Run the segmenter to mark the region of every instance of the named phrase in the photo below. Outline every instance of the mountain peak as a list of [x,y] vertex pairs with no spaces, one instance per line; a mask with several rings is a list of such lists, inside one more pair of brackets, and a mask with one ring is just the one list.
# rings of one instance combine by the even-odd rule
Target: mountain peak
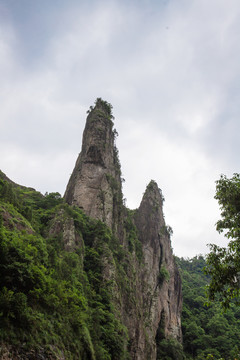
[[90,110],[100,110],[104,112],[110,119],[112,119],[114,118],[112,114],[112,105],[106,101],[100,98],[97,98],[95,102],[95,107],[90,107]]

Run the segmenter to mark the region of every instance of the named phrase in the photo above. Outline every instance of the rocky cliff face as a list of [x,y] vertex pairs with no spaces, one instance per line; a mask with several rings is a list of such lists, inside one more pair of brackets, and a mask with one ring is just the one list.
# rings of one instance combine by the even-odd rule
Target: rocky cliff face
[[82,149],[68,184],[64,197],[69,204],[76,205],[83,209],[88,216],[101,220],[107,224],[110,228],[114,229],[119,222],[119,211],[121,208],[122,196],[120,175],[121,173],[117,150],[115,146],[115,139],[116,131],[113,131],[113,124],[112,120],[111,107],[108,103],[98,99],[94,107],[88,115],[85,128],[83,135]]
[[[87,215],[105,222],[111,229],[116,237],[116,241],[127,251],[121,260],[126,275],[124,279],[119,278],[119,271],[111,256],[106,256],[102,259],[104,264],[104,277],[108,280],[112,280],[114,284],[113,300],[122,323],[126,326],[129,335],[128,348],[131,359],[135,360],[158,359],[160,355],[158,350],[162,340],[172,338],[181,342],[181,322],[180,318],[182,305],[181,280],[172,253],[170,237],[170,230],[165,223],[162,209],[163,201],[162,193],[155,182],[151,181],[146,190],[139,208],[135,211],[131,211],[125,208],[122,201],[121,178],[121,173],[117,150],[114,143],[114,134],[111,110],[111,106],[98,98],[88,116],[83,136],[82,150],[78,158],[64,196],[68,203],[82,208]],[[77,243],[77,240],[71,239],[72,243]]]
[[[170,234],[171,230],[165,224],[162,208],[163,202],[163,197],[161,191],[155,182],[151,181],[147,187],[139,208],[136,212],[135,217],[135,222],[138,230],[139,238],[142,244],[143,262],[145,266],[140,271],[142,282],[147,290],[142,292],[143,303],[148,312],[148,320],[152,324],[147,330],[148,334],[148,338],[151,344],[151,359],[156,359],[157,345],[165,337],[172,337],[181,342],[181,309],[182,305],[181,282],[180,276],[174,260],[171,247]],[[144,360],[144,356],[138,358]]]

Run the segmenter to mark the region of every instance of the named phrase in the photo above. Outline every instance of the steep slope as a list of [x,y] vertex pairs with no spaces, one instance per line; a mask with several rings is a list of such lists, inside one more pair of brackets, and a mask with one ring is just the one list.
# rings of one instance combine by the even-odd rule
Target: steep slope
[[[129,253],[123,257],[125,264],[125,285],[116,285],[115,292],[115,303],[121,315],[121,320],[128,329],[129,337],[129,351],[133,360],[158,359],[162,340],[173,338],[181,343],[181,309],[182,305],[181,280],[172,253],[169,229],[166,227],[162,211],[163,199],[161,192],[155,182],[151,181],[146,190],[139,208],[134,212],[128,211],[123,205],[122,201],[121,178],[120,166],[114,141],[114,135],[111,110],[111,105],[98,98],[87,118],[86,126],[84,131],[82,148],[66,190],[64,197],[69,204],[78,206],[88,215],[104,222],[111,228],[116,236],[116,240]],[[118,278],[118,272],[109,259],[105,258],[106,275],[109,281]]]

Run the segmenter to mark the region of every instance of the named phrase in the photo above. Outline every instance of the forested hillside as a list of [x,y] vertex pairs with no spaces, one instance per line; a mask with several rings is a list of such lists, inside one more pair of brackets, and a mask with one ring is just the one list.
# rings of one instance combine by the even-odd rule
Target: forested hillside
[[226,312],[223,312],[220,302],[217,301],[209,306],[206,305],[205,287],[208,282],[208,278],[204,274],[203,269],[206,264],[203,256],[197,256],[192,259],[175,258],[181,270],[183,297],[182,327],[184,352],[187,359],[240,359],[240,307],[233,304]]
[[[58,193],[47,194],[43,195],[30,188],[21,187],[7,180],[1,172],[0,189],[0,344],[0,358],[9,359],[101,359],[127,359],[126,351],[127,337],[126,330],[118,319],[117,312],[112,303],[113,283],[104,283],[102,271],[103,264],[100,260],[104,251],[112,251],[116,260],[124,257],[124,250],[115,246],[114,240],[108,228],[101,221],[91,220],[78,208],[73,208],[66,204]],[[75,245],[74,251],[69,251],[64,244],[61,232],[57,235],[49,233],[49,227],[57,213],[60,220],[73,219],[80,241],[85,241],[83,246]],[[125,275],[123,268],[117,261],[121,275],[120,283]],[[98,247],[93,249],[92,242],[98,236]]]

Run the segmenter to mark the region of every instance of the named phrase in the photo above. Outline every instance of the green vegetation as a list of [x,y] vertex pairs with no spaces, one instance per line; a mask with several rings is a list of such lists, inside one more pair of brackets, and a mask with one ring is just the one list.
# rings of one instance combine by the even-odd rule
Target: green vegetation
[[[104,360],[111,359],[126,359],[125,350],[127,346],[128,336],[125,327],[121,324],[119,315],[112,302],[112,295],[115,284],[103,276],[103,264],[105,258],[115,269],[115,262],[122,251],[117,244],[110,231],[103,223],[88,218],[80,209],[71,207],[64,203],[60,195],[56,193],[42,195],[33,189],[16,186],[3,179],[0,182],[0,328],[0,343],[1,347],[7,346],[12,352],[12,358],[16,353],[24,356],[30,352],[54,359],[64,355],[68,359]],[[73,220],[76,238],[82,240],[82,246],[75,245],[74,249],[66,251],[66,245],[64,241],[64,227]],[[57,231],[52,231],[56,226],[60,226]]]
[[180,343],[176,340],[172,338],[166,338],[165,335],[164,331],[165,323],[165,314],[164,309],[161,314],[161,319],[158,327],[156,336],[157,354],[156,360],[184,360],[185,356],[183,351],[183,347],[181,343]]
[[97,98],[94,104],[96,106],[90,106],[89,110],[87,112],[88,114],[95,109],[102,109],[103,114],[107,114],[107,115],[110,120],[114,120],[114,115],[113,117],[112,110],[113,108],[111,104],[104,100],[100,98]]
[[215,360],[222,359],[227,360],[240,359],[240,308],[234,304],[226,312],[222,312],[221,303],[217,300],[208,306],[205,304],[206,300],[205,292],[206,286],[210,280],[208,276],[204,274],[203,270],[206,265],[205,259],[201,256],[199,256],[189,260],[176,258],[178,265],[179,265],[182,279],[183,297],[182,327],[183,335],[183,341],[184,351],[187,359],[196,359],[201,360],[210,359]]
[[184,354],[182,345],[179,342],[172,338],[168,339],[163,339],[159,344],[157,350],[158,348],[157,355],[157,359],[155,360],[181,360],[185,359],[185,355]]
[[170,277],[169,273],[165,266],[163,265],[161,265],[161,266],[158,277],[158,283],[160,287],[162,285],[164,281],[169,281]]
[[239,294],[240,296],[240,174],[234,174],[232,178],[230,179],[223,175],[221,177],[217,182],[215,199],[217,199],[221,210],[221,218],[217,223],[217,231],[220,233],[225,232],[225,236],[230,240],[227,248],[223,248],[216,245],[210,245],[211,250],[207,258],[207,262],[206,273],[212,277],[208,288],[208,296],[210,300],[214,300],[216,296],[220,298],[222,304],[225,308],[229,307],[232,301],[240,303]]

